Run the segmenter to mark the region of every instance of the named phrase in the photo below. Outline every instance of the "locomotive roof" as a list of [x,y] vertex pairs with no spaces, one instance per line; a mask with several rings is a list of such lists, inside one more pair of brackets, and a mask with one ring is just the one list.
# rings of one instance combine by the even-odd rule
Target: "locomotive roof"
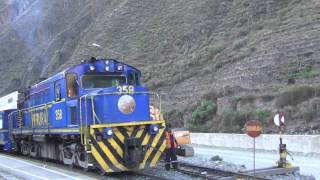
[[120,63],[127,67],[136,71],[140,74],[141,74],[141,71],[134,67],[125,63],[119,61],[115,59],[94,59],[94,61],[90,60],[87,60],[80,63],[67,68],[60,72],[46,79],[31,86],[30,90],[31,92],[31,94],[36,93],[45,89],[48,89],[50,85],[50,82],[54,82],[55,81],[64,78],[66,73],[77,68],[77,67],[89,64],[93,62],[101,61],[105,61],[110,60],[108,61],[113,61],[116,63]]

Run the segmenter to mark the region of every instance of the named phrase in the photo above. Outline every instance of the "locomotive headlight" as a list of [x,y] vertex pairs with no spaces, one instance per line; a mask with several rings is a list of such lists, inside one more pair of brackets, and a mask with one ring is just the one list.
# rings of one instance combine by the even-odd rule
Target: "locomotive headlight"
[[134,110],[136,106],[136,103],[133,97],[129,95],[124,95],[120,97],[118,101],[118,108],[120,112],[127,115],[133,113]]
[[112,137],[114,133],[112,129],[110,128],[105,128],[103,132],[103,137],[106,138],[111,138]]
[[153,135],[158,133],[159,131],[159,126],[155,124],[151,125],[150,126],[150,134]]
[[105,69],[107,71],[109,71],[110,70],[109,66],[106,66]]
[[123,65],[118,65],[117,68],[118,71],[122,71],[123,69]]
[[105,65],[109,65],[109,61],[107,59],[105,62]]
[[107,135],[111,136],[113,133],[113,132],[110,128],[107,132]]
[[91,66],[89,67],[91,71],[95,70],[95,67],[93,65],[89,65]]

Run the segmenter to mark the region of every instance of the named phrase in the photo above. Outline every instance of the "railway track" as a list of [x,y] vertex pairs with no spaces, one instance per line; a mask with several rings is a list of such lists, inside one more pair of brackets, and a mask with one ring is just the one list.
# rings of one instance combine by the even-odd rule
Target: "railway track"
[[246,179],[265,180],[270,180],[266,178],[254,176],[250,174],[227,171],[219,169],[214,168],[210,168],[196,165],[183,162],[179,162],[179,168],[176,170],[182,173],[190,175],[196,177],[200,177],[205,179],[216,180],[225,180],[242,179]]
[[188,174],[195,177],[199,177],[212,180],[226,180],[241,179],[252,180],[250,179],[259,180],[269,180],[268,176],[286,175],[287,174],[294,173],[298,171],[299,171],[299,167],[283,168],[273,167],[258,169],[254,170],[256,171],[251,170],[242,172],[237,172],[227,171],[219,169],[200,166],[184,162],[179,162],[179,169],[176,170],[182,173],[187,174]]
[[160,176],[150,173],[138,171],[139,172],[134,172],[135,175],[136,173],[136,175],[152,179],[153,180],[170,180],[172,179],[165,178],[161,176]]
[[299,167],[284,168],[270,167],[268,168],[256,169],[255,171],[251,170],[242,172],[242,173],[249,174],[253,175],[254,174],[261,177],[264,176],[269,176],[280,175],[292,173],[299,171]]

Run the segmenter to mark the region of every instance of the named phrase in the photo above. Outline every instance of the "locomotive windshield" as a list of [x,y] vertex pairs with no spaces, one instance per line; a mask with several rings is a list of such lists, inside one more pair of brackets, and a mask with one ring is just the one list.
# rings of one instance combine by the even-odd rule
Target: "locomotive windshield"
[[99,75],[84,75],[82,78],[82,88],[85,89],[104,88],[121,85],[121,84],[125,84],[126,80],[124,76],[117,76]]

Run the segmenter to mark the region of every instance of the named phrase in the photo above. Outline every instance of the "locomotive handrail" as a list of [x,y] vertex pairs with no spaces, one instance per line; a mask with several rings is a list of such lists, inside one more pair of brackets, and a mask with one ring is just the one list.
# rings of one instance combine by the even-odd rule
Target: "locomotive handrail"
[[[38,105],[27,108],[22,109],[18,109],[14,111],[10,112],[8,116],[11,118],[12,118],[11,116],[15,113],[23,112],[26,111],[35,109],[36,110],[37,108],[46,109],[44,110],[48,111],[49,104],[50,105],[54,104],[54,102],[48,102],[50,103],[45,103]],[[20,127],[17,127],[21,129],[22,128],[21,124]],[[8,119],[11,120],[13,119]],[[48,115],[48,112],[47,113]],[[13,127],[12,128],[13,130]]]

